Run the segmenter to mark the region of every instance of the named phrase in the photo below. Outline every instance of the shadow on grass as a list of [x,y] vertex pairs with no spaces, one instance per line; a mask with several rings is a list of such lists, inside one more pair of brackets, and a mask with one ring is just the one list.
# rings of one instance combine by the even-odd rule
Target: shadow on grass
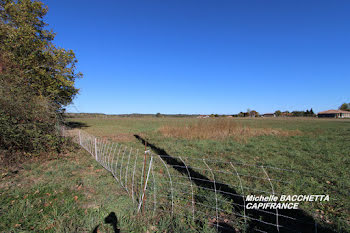
[[[120,231],[117,227],[118,221],[116,214],[113,212],[111,212],[104,220],[105,224],[110,224],[113,228],[113,232],[116,233],[120,233]],[[92,232],[94,233],[98,233],[99,232],[98,229],[100,225],[100,224],[98,225],[94,228]]]
[[[267,209],[263,211],[252,209],[246,209],[246,213],[248,221],[247,224],[247,232],[305,232],[330,233],[337,232],[325,226],[316,225],[316,220],[301,209],[293,210],[279,209],[278,212],[279,216],[278,221],[279,229],[275,226],[276,222],[276,210],[269,210]],[[150,143],[138,135],[133,136],[144,144],[146,144],[165,162],[183,175],[196,179],[191,179],[192,182],[199,187],[204,188],[213,192],[214,192],[214,183],[209,178],[190,168],[185,169],[186,165],[182,162],[171,156],[164,150]],[[242,206],[246,205],[250,202],[245,201],[241,195],[237,193],[235,189],[226,184],[216,183],[216,190],[221,190],[220,194],[237,205],[232,205],[233,211],[240,213],[244,210]],[[236,232],[234,228],[222,221],[218,221],[219,226],[218,231],[220,232]],[[289,216],[284,218],[280,215]]]
[[89,127],[90,126],[85,123],[73,121],[69,121],[68,123],[67,121],[65,125],[68,127],[75,129],[81,129]]

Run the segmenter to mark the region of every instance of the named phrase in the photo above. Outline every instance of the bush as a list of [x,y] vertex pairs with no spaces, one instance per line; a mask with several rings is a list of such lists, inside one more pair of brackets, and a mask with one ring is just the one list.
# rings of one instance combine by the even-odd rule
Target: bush
[[5,150],[14,151],[20,150],[25,152],[34,153],[38,153],[45,151],[60,150],[60,145],[62,140],[59,135],[58,127],[59,123],[59,114],[46,98],[38,96],[33,94],[31,89],[24,86],[20,86],[18,82],[21,78],[17,77],[9,77],[6,75],[0,75],[0,148]]

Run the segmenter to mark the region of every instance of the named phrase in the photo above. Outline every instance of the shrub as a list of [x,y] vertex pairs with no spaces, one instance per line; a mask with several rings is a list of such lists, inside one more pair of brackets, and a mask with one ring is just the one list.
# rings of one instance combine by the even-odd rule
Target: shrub
[[0,75],[0,148],[11,151],[19,150],[32,153],[39,153],[40,151],[59,150],[60,145],[62,140],[59,135],[58,129],[59,119],[59,114],[46,98],[34,95],[30,89],[26,87],[20,86],[15,82],[7,82],[5,75]]

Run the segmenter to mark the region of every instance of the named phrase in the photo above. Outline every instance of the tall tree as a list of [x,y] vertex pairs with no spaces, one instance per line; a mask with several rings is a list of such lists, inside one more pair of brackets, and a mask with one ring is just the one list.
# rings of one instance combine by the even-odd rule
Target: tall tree
[[78,92],[78,89],[74,87],[74,82],[76,78],[82,77],[82,73],[76,72],[76,64],[77,60],[73,51],[57,47],[52,42],[56,34],[44,28],[48,25],[42,20],[48,10],[42,2],[27,0],[0,0],[0,60],[2,73],[15,74],[17,78],[21,78],[22,85],[30,86],[37,95],[45,97],[60,107],[70,103]]
[[339,108],[339,110],[350,111],[350,103],[343,103]]
[[282,116],[280,115],[282,114],[280,110],[276,110],[278,111],[275,111],[275,114],[278,118],[278,116]]
[[254,110],[250,110],[252,111],[249,111],[249,116],[252,117],[258,117],[259,115],[260,114],[256,111]]
[[60,124],[63,108],[70,103],[79,91],[74,85],[76,79],[82,77],[82,74],[76,71],[76,59],[73,51],[57,47],[52,43],[56,34],[44,28],[48,25],[43,20],[48,10],[42,2],[33,0],[0,0],[0,133],[0,149],[10,150],[40,151],[44,150],[57,149],[62,141],[58,134],[56,125]]
[[315,116],[315,114],[312,108],[310,110],[310,114],[311,116]]

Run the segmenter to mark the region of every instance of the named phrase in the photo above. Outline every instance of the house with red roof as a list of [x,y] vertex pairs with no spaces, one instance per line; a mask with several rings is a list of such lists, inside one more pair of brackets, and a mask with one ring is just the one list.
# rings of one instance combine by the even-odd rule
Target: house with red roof
[[337,110],[329,110],[325,111],[319,112],[317,116],[320,118],[350,118],[350,113],[349,111]]

